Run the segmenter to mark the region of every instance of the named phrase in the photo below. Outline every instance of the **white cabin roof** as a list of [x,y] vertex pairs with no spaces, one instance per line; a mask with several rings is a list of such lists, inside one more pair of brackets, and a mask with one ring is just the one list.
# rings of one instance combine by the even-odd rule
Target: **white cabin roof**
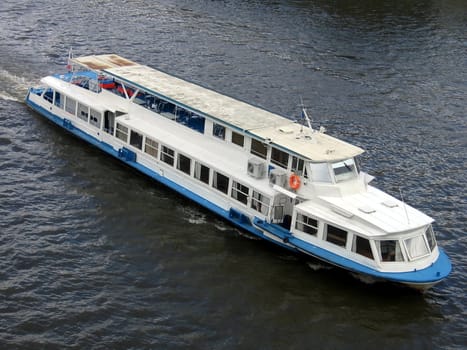
[[281,116],[251,105],[149,67],[134,62],[114,54],[87,56],[72,59],[75,63],[93,70],[101,71],[117,79],[144,90],[169,99],[183,106],[196,111],[219,122],[229,125],[246,132],[253,136],[314,162],[330,162],[350,158],[363,153],[363,149],[352,145],[325,134],[317,132]]

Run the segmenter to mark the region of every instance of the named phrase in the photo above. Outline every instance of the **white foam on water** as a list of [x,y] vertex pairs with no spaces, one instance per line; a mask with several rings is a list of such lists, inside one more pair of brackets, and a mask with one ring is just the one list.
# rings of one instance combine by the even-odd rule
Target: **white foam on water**
[[0,99],[3,100],[19,102],[19,99],[10,95],[6,92],[0,92]]
[[[14,74],[4,69],[0,69],[0,85],[4,89],[0,93],[0,99],[7,100],[16,101],[20,101],[26,93],[28,88],[29,82],[27,82],[26,78]],[[6,92],[5,89],[9,89]]]

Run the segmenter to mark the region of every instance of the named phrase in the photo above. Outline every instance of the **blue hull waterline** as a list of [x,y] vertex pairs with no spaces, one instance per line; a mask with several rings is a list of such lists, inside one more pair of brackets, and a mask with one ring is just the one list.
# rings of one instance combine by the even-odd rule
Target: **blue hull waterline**
[[[98,56],[108,66],[98,67],[89,63],[97,56],[89,56],[72,62],[88,69],[79,74],[81,80],[77,83],[72,79],[78,74],[73,72],[48,78],[43,88],[29,88],[25,103],[32,109],[67,131],[220,216],[242,230],[294,252],[299,252],[357,274],[425,290],[447,277],[451,271],[451,264],[444,250],[437,246],[431,227],[432,219],[410,207],[418,226],[391,223],[376,216],[378,212],[393,214],[406,205],[368,186],[368,181],[352,160],[361,151],[348,147],[341,151],[350,155],[320,158],[311,152],[299,158],[297,148],[288,153],[285,146],[296,146],[280,139],[293,132],[286,126],[267,137],[266,132],[254,134],[245,125],[251,121],[237,122],[225,115],[220,116],[215,108],[201,110],[202,102],[191,104],[177,97],[178,87],[185,95],[190,91],[196,96],[206,97],[206,91],[202,88],[175,78],[167,78],[174,86],[173,96],[170,90],[158,90],[153,81],[140,81],[137,75],[125,75],[106,60],[109,56]],[[206,147],[202,147],[200,154],[191,156],[187,151],[171,151],[164,139],[164,134],[150,134],[152,118],[162,118],[164,123],[180,123],[203,142],[203,136],[209,134],[213,147],[228,134],[232,143],[251,137],[252,141],[244,141],[243,151],[248,159],[248,175],[229,178],[207,164],[201,165],[195,160],[203,158]],[[134,110],[130,107],[100,108],[93,111],[92,98],[98,99],[103,90],[110,100],[119,98],[129,105],[139,101]],[[350,187],[352,200],[378,197],[379,207],[369,202],[353,210],[344,199]],[[173,103],[176,107],[175,117],[163,117],[164,111],[153,106],[165,97],[164,104]],[[245,104],[221,97],[208,90],[211,106],[217,97],[223,104],[227,101],[247,112]],[[268,162],[266,174],[256,173],[256,165],[260,163],[252,154],[260,157],[262,162]],[[303,137],[305,143],[323,136],[312,129],[310,124],[310,137]],[[187,175],[204,183],[200,185],[176,180]],[[105,73],[105,82],[95,89],[90,84]],[[342,191],[342,195],[324,193],[332,184]],[[138,113],[148,114],[147,119],[131,122]],[[390,233],[385,237],[376,230],[381,227]],[[289,183],[276,179],[283,174],[289,179]],[[155,115],[138,109],[142,104]],[[86,125],[98,123],[95,131]],[[84,92],[82,97],[76,88],[77,84]],[[137,68],[130,60],[126,67]],[[163,74],[151,69],[148,74]],[[263,136],[261,145],[254,140]],[[74,109],[68,106],[73,97]],[[307,200],[308,196],[315,196],[317,200]],[[143,72],[150,68],[141,65]],[[267,191],[273,194],[266,200]],[[166,176],[171,170],[176,175]],[[205,180],[202,174],[203,165],[205,170]],[[263,181],[265,190],[260,191]],[[224,134],[215,134],[220,129]],[[328,170],[332,176],[326,178]],[[367,227],[359,229],[357,224]],[[156,157],[154,161],[147,154]],[[167,163],[175,169],[167,168]]]

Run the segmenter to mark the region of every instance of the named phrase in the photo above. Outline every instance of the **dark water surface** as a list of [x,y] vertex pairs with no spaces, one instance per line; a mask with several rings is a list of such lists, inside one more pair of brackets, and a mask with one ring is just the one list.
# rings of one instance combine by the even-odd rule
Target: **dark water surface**
[[[0,349],[462,349],[467,344],[466,261],[467,40],[467,3],[463,1],[241,1],[127,1],[3,0],[0,6]],[[436,219],[437,239],[451,257],[454,268],[451,277],[424,295],[364,284],[341,272],[305,261],[260,241],[252,240],[217,217],[60,130],[26,108],[23,101],[27,86],[50,73],[63,71],[69,47],[78,55],[114,53],[177,75],[292,118],[297,115],[301,96],[312,112],[315,126],[325,125],[329,133],[369,150],[363,158],[364,168],[377,177],[376,186],[398,197],[401,186],[406,200]]]

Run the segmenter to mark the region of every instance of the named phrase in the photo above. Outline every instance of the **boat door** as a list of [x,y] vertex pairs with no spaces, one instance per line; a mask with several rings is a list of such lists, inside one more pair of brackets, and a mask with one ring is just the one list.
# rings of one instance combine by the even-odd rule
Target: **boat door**
[[112,135],[114,134],[115,117],[115,113],[112,112],[107,110],[104,114],[104,125],[103,130],[108,133]]
[[271,210],[271,222],[278,224],[282,226],[287,229],[290,229],[290,225],[293,211],[293,208],[295,203],[295,199],[279,192],[273,199],[273,204]]

